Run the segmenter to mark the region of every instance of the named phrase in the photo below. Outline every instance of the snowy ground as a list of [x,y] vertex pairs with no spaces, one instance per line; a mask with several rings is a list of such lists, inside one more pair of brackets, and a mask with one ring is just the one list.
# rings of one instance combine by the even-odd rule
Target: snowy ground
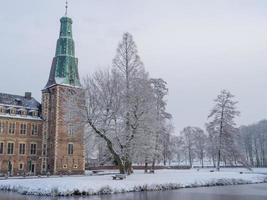
[[[87,195],[106,194],[137,191],[154,190],[161,190],[176,189],[186,187],[194,187],[207,186],[222,185],[239,184],[258,183],[267,182],[267,175],[252,173],[245,173],[248,171],[244,169],[224,169],[220,172],[210,172],[210,169],[201,169],[198,171],[194,169],[190,170],[157,170],[155,174],[144,174],[143,171],[136,171],[133,175],[129,176],[124,180],[112,180],[111,175],[93,176],[86,176],[56,177],[33,179],[14,179],[0,180],[0,190],[8,190],[18,192],[22,194],[47,195],[67,195],[80,194]],[[267,173],[267,169],[260,169],[260,173]],[[246,172],[242,174],[238,173],[241,171]]]

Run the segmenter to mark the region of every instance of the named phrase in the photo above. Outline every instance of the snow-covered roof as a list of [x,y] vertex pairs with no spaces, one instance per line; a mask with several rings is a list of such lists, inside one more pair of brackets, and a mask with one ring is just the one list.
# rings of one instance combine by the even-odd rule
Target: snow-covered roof
[[14,119],[18,119],[31,120],[41,121],[42,119],[40,117],[36,116],[36,117],[28,115],[23,115],[15,114],[17,115],[12,115],[5,113],[7,114],[0,114],[0,118],[7,118],[11,119],[10,118]]
[[13,107],[29,109],[36,110],[40,110],[41,105],[37,100],[32,97],[28,97],[17,95],[2,93],[0,93],[0,105],[4,106]]

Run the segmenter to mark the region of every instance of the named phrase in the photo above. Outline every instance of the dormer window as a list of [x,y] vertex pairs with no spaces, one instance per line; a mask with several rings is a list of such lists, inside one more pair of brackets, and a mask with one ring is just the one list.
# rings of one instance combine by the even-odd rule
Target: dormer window
[[10,114],[12,115],[16,115],[16,108],[9,108]]
[[0,114],[5,114],[5,108],[2,106],[0,106]]
[[31,110],[30,112],[33,117],[37,117],[38,115],[38,111],[34,110]]
[[26,116],[27,114],[27,110],[23,109],[22,110],[21,108],[20,113],[22,116]]
[[37,117],[38,115],[38,111],[34,111],[33,114],[34,117]]

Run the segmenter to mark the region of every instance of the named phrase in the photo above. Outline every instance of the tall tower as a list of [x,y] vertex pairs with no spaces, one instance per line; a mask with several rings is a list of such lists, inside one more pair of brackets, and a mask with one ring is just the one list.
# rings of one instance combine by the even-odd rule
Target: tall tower
[[53,174],[80,174],[84,172],[85,168],[85,162],[83,137],[84,131],[83,127],[76,129],[72,129],[73,125],[66,121],[64,116],[68,115],[70,112],[64,103],[64,99],[67,98],[64,92],[70,90],[74,91],[81,90],[81,86],[78,71],[78,60],[75,56],[75,51],[74,42],[72,36],[72,19],[67,16],[67,3],[66,6],[66,15],[59,20],[61,24],[59,38],[57,42],[55,57],[53,59],[49,79],[45,87],[42,91],[42,111],[44,120],[43,129],[43,135],[42,170],[44,173],[49,172]]

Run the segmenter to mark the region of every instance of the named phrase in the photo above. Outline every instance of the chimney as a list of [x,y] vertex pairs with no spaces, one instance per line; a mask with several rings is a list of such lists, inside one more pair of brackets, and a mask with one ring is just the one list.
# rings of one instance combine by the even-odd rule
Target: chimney
[[31,92],[25,92],[25,98],[29,100],[31,99]]

